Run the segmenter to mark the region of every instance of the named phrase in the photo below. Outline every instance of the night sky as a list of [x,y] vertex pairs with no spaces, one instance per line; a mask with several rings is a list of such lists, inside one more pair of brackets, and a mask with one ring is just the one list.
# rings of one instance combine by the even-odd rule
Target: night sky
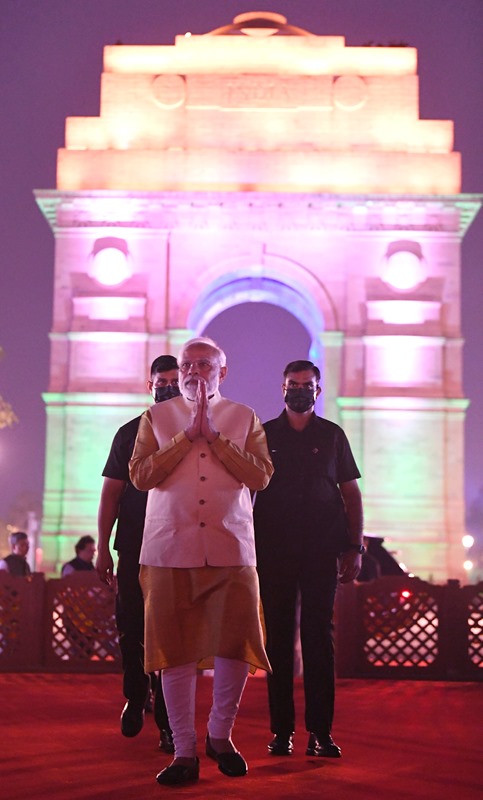
[[[48,389],[49,330],[51,326],[54,253],[54,237],[35,203],[32,190],[55,188],[56,150],[64,144],[64,123],[66,116],[98,116],[103,47],[107,44],[173,44],[177,33],[204,33],[232,21],[236,14],[261,8],[286,15],[289,22],[319,35],[345,35],[347,45],[405,43],[418,49],[420,88],[420,118],[455,120],[455,149],[463,154],[463,193],[483,192],[482,108],[483,104],[483,0],[314,0],[310,3],[273,0],[270,4],[219,0],[76,0],[2,0],[0,14],[0,52],[1,286],[0,345],[5,350],[0,365],[0,393],[13,407],[20,421],[13,429],[0,429],[0,518],[7,516],[9,507],[21,493],[31,493],[30,507],[40,509],[43,478],[45,435],[45,416],[41,393]],[[483,318],[483,210],[469,229],[463,244],[462,297],[463,334],[465,338],[464,389],[471,401],[466,428],[466,493],[468,506],[483,488],[483,382],[482,378]],[[280,404],[279,386],[267,381],[263,393],[272,393]],[[280,370],[289,359],[280,354]],[[223,346],[222,330],[217,337]]]

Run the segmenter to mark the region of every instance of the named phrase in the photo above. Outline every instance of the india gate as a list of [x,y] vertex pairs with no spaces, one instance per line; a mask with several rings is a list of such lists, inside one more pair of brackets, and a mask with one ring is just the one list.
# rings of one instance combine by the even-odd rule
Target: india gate
[[65,147],[58,151],[56,188],[36,190],[36,199],[55,236],[55,280],[48,391],[44,395],[47,419],[42,571],[53,573],[71,554],[73,542],[82,534],[95,532],[102,471],[115,430],[149,405],[143,389],[151,361],[162,352],[177,355],[181,342],[204,331],[215,315],[240,303],[268,303],[289,310],[304,326],[311,344],[307,356],[321,365],[325,416],[344,427],[360,469],[367,531],[387,537],[411,573],[439,582],[464,576],[463,432],[467,399],[463,396],[460,286],[462,238],[481,205],[477,196],[461,194],[461,158],[453,149],[453,122],[419,119],[417,51],[410,47],[349,47],[342,36],[319,35],[293,26],[280,14],[260,12],[239,15],[232,23],[201,35],[179,35],[172,46],[105,46],[99,117],[66,119]]

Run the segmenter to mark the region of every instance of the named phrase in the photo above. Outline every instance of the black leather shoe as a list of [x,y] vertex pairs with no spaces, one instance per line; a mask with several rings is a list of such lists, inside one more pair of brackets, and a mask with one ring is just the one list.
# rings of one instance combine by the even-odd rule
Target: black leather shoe
[[268,745],[268,749],[269,753],[275,756],[287,756],[293,753],[293,735],[284,736],[276,734],[274,738]]
[[161,785],[165,785],[169,786],[180,785],[196,781],[199,779],[199,758],[196,757],[191,765],[188,765],[174,762],[157,774],[156,781]]
[[164,752],[168,754],[174,754],[174,745],[172,733],[171,731],[164,729],[160,731],[159,749]]
[[121,724],[121,732],[126,737],[134,737],[138,735],[143,728],[144,720],[144,707],[135,704],[131,701],[127,701],[123,709],[120,720]]
[[334,742],[331,736],[329,735],[322,737],[310,732],[306,752],[307,756],[325,757],[334,758],[340,758],[342,754],[340,749]]
[[224,774],[230,777],[238,777],[246,775],[248,769],[248,765],[243,757],[238,751],[230,752],[217,753],[213,748],[210,741],[209,734],[206,737],[206,755],[217,762],[219,770]]

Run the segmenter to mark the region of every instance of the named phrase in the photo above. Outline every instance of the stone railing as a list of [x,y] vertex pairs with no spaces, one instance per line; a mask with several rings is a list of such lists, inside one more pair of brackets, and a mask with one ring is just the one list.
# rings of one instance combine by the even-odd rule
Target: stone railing
[[61,579],[45,580],[44,575],[37,573],[27,578],[13,577],[0,570],[0,671],[87,672],[111,672],[120,670],[120,659],[115,621],[115,591],[101,583],[95,573],[78,572]]
[[483,680],[483,583],[461,587],[458,581],[450,581],[445,585],[435,585],[407,576],[392,576],[365,583],[347,585],[340,588],[336,609],[336,637],[337,673],[339,677],[372,677],[402,679],[460,680]]
[[[434,585],[415,578],[392,576],[365,583],[340,586],[337,597],[335,620],[337,674],[339,678],[381,678],[447,680],[483,680],[483,583],[460,588],[458,581],[450,581],[445,585]],[[28,578],[16,578],[0,570],[0,672],[117,672],[121,669],[115,618],[115,591],[100,582],[95,573],[75,573],[65,578],[46,580],[42,574],[35,574]]]

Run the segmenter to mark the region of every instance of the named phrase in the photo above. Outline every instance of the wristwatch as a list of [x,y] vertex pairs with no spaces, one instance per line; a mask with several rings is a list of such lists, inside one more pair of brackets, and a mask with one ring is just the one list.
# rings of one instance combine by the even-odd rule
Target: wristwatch
[[361,555],[365,553],[366,551],[366,547],[362,544],[349,544],[347,548],[348,549],[353,549],[357,551]]

